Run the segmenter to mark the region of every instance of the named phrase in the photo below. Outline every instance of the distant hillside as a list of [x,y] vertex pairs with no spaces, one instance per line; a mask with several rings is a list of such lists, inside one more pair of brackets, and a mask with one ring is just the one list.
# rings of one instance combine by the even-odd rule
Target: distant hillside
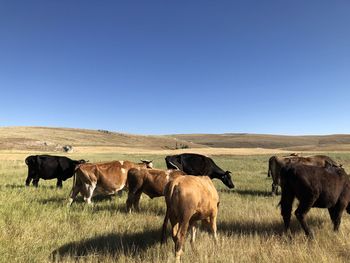
[[150,150],[166,150],[194,148],[249,148],[276,149],[286,151],[350,151],[350,135],[303,136],[290,136],[232,133],[224,134],[184,134],[160,136],[148,136],[134,135],[108,131],[104,130],[95,130],[64,128],[34,127],[0,127],[0,150],[23,150],[46,151],[63,151],[63,146],[68,145],[75,147],[83,147],[87,148],[96,147],[119,147]]
[[216,148],[254,148],[279,149],[301,151],[328,150],[350,150],[350,135],[336,135],[314,136],[292,136],[270,135],[256,134],[228,133],[226,134],[185,134],[171,135],[171,137],[190,142]]
[[62,147],[66,145],[90,147],[98,146],[119,147],[154,149],[196,148],[200,146],[198,145],[173,138],[165,136],[144,136],[127,134],[107,131],[105,130],[93,130],[81,129],[61,128],[35,127],[0,127],[0,149],[21,150],[54,151],[63,151]]

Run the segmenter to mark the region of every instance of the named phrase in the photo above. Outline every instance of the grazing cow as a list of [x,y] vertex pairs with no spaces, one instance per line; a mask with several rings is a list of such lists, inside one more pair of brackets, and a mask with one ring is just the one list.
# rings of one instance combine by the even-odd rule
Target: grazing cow
[[200,220],[211,228],[215,240],[217,239],[216,234],[217,227],[216,224],[219,202],[219,196],[210,178],[206,176],[192,176],[180,176],[169,182],[165,187],[164,193],[167,208],[162,229],[162,243],[166,242],[166,233],[167,223],[169,218],[172,226],[172,237],[175,244],[175,251],[176,261],[179,263],[188,229],[189,227],[191,231],[191,246],[194,243],[196,230],[195,225],[196,221]]
[[299,204],[295,212],[295,214],[303,229],[306,235],[312,237],[312,233],[309,228],[306,222],[305,217],[307,213],[312,207],[327,208],[334,226],[336,232],[339,228],[342,214],[345,209],[350,214],[350,181],[343,168],[329,165],[324,168],[323,167],[311,166],[298,163],[294,164],[289,164],[281,169],[281,182],[282,194],[280,203],[281,207],[281,212],[284,222],[285,230],[289,232],[289,228],[292,206],[295,197],[299,200]]
[[226,186],[230,188],[235,188],[231,178],[230,171],[224,171],[214,163],[214,161],[210,158],[202,155],[190,153],[186,153],[182,154],[169,156],[166,156],[165,160],[168,169],[179,169],[187,174],[196,175],[208,175],[211,179],[216,178],[221,180]]
[[128,193],[128,198],[126,202],[126,208],[129,213],[132,207],[139,211],[139,201],[142,193],[146,194],[151,198],[163,196],[165,186],[168,182],[176,177],[186,174],[184,172],[177,170],[167,170],[167,171],[156,169],[141,169],[133,168],[128,171],[127,177]]
[[38,187],[38,183],[40,178],[46,180],[53,179],[57,178],[57,187],[62,189],[62,182],[73,176],[76,166],[86,162],[85,160],[71,160],[70,158],[62,156],[38,155],[31,155],[24,160],[28,167],[28,175],[25,184],[29,187],[31,180],[35,187]]
[[334,166],[339,166],[336,162],[329,157],[324,155],[318,155],[306,157],[302,157],[298,155],[293,155],[281,157],[275,156],[270,157],[269,161],[268,162],[268,177],[272,177],[272,195],[276,194],[277,196],[278,192],[278,187],[280,184],[280,172],[282,168],[283,167],[289,163],[301,163],[303,164],[324,167],[328,164]]
[[108,195],[113,194],[121,190],[125,187],[126,183],[128,170],[132,168],[152,168],[153,166],[152,161],[142,161],[142,163],[135,163],[128,161],[114,161],[110,162],[99,163],[91,164],[82,164],[77,167],[75,175],[75,180],[71,192],[69,202],[70,206],[74,201],[79,192],[80,192],[84,199],[88,204],[91,204],[91,199],[94,193],[99,193]]

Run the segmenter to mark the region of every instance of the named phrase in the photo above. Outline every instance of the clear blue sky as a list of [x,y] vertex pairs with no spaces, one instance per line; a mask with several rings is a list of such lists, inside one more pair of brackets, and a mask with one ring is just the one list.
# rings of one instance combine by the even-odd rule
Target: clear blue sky
[[210,133],[239,132],[282,134],[317,134],[350,133],[350,1],[279,1],[260,0],[224,1],[127,1],[51,0],[34,1],[0,0],[0,126],[47,126],[100,129],[141,134]]

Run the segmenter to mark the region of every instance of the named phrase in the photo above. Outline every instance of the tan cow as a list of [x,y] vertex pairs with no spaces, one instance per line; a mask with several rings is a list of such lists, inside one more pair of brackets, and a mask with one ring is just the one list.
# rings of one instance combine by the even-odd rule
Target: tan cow
[[80,192],[86,202],[90,205],[92,196],[97,193],[106,194],[113,194],[123,189],[126,185],[127,174],[130,168],[152,168],[153,166],[152,161],[142,161],[142,163],[135,163],[128,161],[111,161],[113,162],[93,163],[89,163],[78,165],[76,169],[75,178],[71,192],[69,202],[70,206],[74,201],[79,192]]
[[303,157],[298,155],[292,155],[288,156],[281,157],[275,156],[270,157],[269,161],[268,174],[269,178],[271,176],[273,181],[272,186],[272,195],[278,194],[278,186],[280,186],[280,172],[282,168],[287,164],[292,163],[298,163],[315,166],[322,167],[326,167],[326,165],[335,166],[339,167],[340,165],[333,160],[329,157],[324,155],[319,155]]
[[166,242],[166,233],[167,223],[169,218],[172,226],[172,237],[175,244],[175,251],[176,261],[179,262],[182,253],[186,235],[189,227],[191,230],[191,246],[194,243],[196,230],[195,225],[196,221],[200,220],[209,226],[216,241],[217,238],[216,234],[217,228],[216,224],[219,202],[219,196],[210,178],[206,176],[180,176],[169,182],[166,186],[164,192],[167,209],[162,229],[162,243]]
[[147,195],[151,198],[163,196],[164,189],[166,184],[171,180],[177,177],[186,174],[180,170],[176,170],[144,169],[139,169],[133,168],[128,171],[127,177],[128,193],[128,198],[126,202],[126,208],[129,213],[133,207],[137,210],[139,210],[139,203],[142,192]]

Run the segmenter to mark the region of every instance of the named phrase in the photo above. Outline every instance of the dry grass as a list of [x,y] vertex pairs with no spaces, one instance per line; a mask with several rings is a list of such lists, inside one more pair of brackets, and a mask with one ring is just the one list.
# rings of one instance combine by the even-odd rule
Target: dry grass
[[[3,153],[0,156],[0,262],[103,262],[173,262],[174,258],[173,254],[174,244],[169,236],[167,245],[163,246],[159,244],[160,230],[165,210],[163,198],[150,199],[144,196],[141,202],[141,213],[125,214],[126,193],[120,198],[95,200],[94,207],[88,207],[80,200],[69,209],[65,206],[72,183],[71,179],[65,182],[62,190],[55,189],[55,181],[40,181],[38,189],[24,187],[26,168],[23,162],[26,153]],[[334,233],[327,212],[323,209],[312,209],[307,219],[316,237],[313,241],[307,240],[293,216],[292,221],[293,240],[282,235],[282,221],[278,207],[279,197],[269,196],[271,181],[266,176],[268,155],[220,155],[213,158],[221,167],[232,171],[236,189],[230,192],[221,182],[215,181],[221,200],[218,218],[219,243],[215,244],[210,236],[204,231],[200,231],[196,244],[196,251],[192,250],[187,239],[183,262],[347,262],[350,255],[349,247],[350,219],[349,215],[344,215],[340,233]],[[72,158],[83,158],[95,161],[122,159],[137,160],[141,158],[154,159],[155,167],[165,168],[164,158],[163,154],[97,153],[71,153]],[[350,153],[330,153],[331,157],[344,164],[346,170],[350,170]]]
[[346,134],[318,136],[289,136],[277,135],[255,134],[233,134],[229,133],[227,134],[193,134],[173,135],[173,137],[195,143],[212,147],[233,148],[255,148],[280,149],[294,151],[335,151],[337,150],[350,151],[350,135]]
[[[157,150],[171,151],[175,149],[184,147],[192,149],[201,148],[200,151],[211,152],[211,148],[222,148],[222,154],[269,154],[277,149],[281,152],[296,151],[350,151],[350,135],[305,136],[287,136],[255,134],[193,134],[161,136],[144,136],[113,132],[82,129],[56,128],[42,127],[0,127],[0,150],[7,150],[9,149],[30,151],[62,151],[62,145],[72,145],[77,150],[82,153],[84,152],[95,151],[95,147],[99,147],[101,151],[114,152],[120,149],[124,152],[123,148],[133,148],[135,153],[139,152],[152,154]],[[247,149],[252,149],[252,153],[250,153]]]

